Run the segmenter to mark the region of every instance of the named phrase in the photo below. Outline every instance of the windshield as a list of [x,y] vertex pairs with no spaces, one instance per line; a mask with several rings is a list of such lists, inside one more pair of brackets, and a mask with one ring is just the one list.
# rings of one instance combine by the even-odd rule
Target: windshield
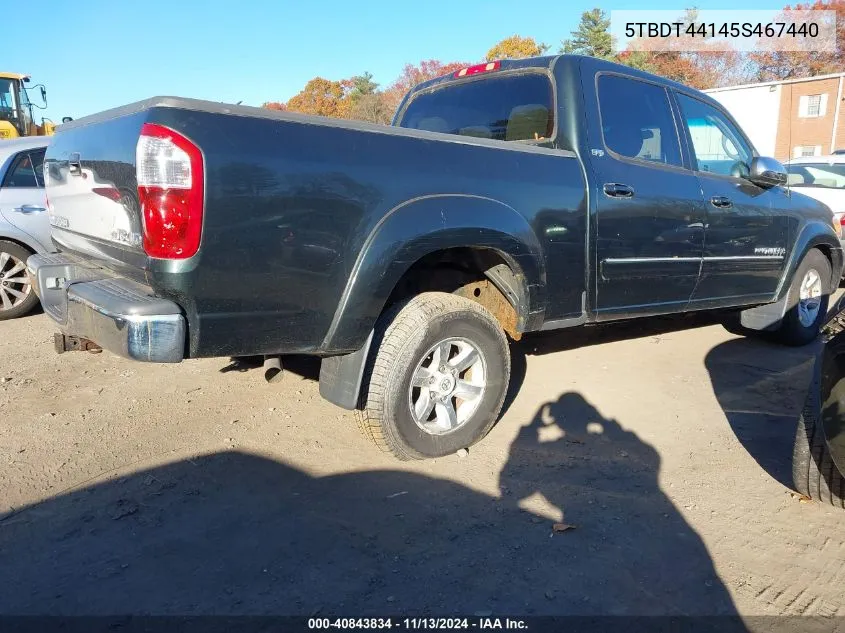
[[554,113],[551,81],[545,74],[533,73],[513,74],[468,81],[448,83],[429,92],[423,92],[413,97],[402,116],[400,127],[507,141],[535,140],[540,141],[550,141],[554,127]]
[[804,163],[787,165],[788,179],[788,184],[792,186],[823,187],[821,188],[845,189],[845,163],[838,164],[822,163]]

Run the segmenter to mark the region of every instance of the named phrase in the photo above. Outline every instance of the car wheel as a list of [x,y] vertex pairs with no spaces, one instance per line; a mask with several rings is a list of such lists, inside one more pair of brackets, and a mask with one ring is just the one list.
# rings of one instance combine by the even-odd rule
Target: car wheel
[[506,337],[498,322],[484,307],[466,298],[439,292],[428,292],[416,296],[386,313],[379,321],[373,342],[374,347],[365,372],[361,402],[357,415],[361,429],[377,446],[403,460],[439,457],[466,448],[482,439],[494,425],[503,404],[510,376],[510,355]]
[[807,254],[794,274],[788,297],[788,308],[779,328],[769,334],[773,340],[786,345],[797,346],[805,345],[816,339],[826,316],[830,292],[831,266],[827,258],[818,249],[812,249]]
[[[823,354],[821,363],[817,363],[804,407],[799,419],[793,451],[792,472],[794,486],[797,491],[813,500],[840,508],[845,507],[845,480],[831,458],[822,427],[822,399],[825,395],[821,388],[821,364],[827,365],[829,371],[840,364],[835,361],[836,356],[845,354],[845,338],[838,343],[829,342]],[[835,383],[827,399],[845,396],[845,374]]]
[[26,315],[33,310],[39,301],[30,283],[26,273],[26,260],[33,253],[16,243],[5,241],[0,241],[0,320],[11,319]]

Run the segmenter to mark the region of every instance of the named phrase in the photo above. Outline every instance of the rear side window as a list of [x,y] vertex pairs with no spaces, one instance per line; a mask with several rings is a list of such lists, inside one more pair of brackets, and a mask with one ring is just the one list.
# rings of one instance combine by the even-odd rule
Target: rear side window
[[550,141],[554,128],[554,114],[552,85],[548,76],[538,73],[517,74],[451,83],[427,93],[421,93],[413,98],[406,109],[400,123],[400,127],[506,141]]
[[15,157],[2,183],[2,187],[29,188],[40,188],[44,186],[43,177],[43,164],[45,153],[45,149],[26,152],[22,152]]
[[669,165],[681,166],[679,141],[666,90],[662,86],[613,75],[601,75],[598,81],[598,92],[603,138],[606,147],[620,156]]

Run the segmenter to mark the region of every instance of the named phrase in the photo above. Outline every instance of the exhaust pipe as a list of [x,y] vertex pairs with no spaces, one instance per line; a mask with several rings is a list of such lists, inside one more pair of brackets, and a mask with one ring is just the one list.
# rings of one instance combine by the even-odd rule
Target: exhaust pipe
[[265,380],[269,383],[279,382],[283,376],[283,369],[280,356],[265,356],[263,366]]

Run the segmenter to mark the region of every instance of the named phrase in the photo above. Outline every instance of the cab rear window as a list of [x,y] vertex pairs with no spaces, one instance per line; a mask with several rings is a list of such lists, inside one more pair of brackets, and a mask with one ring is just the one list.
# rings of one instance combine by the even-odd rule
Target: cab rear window
[[409,103],[400,122],[400,127],[466,136],[507,141],[550,141],[554,128],[553,86],[547,75],[535,72],[512,75],[491,76],[479,79],[448,83],[431,91],[418,94]]

